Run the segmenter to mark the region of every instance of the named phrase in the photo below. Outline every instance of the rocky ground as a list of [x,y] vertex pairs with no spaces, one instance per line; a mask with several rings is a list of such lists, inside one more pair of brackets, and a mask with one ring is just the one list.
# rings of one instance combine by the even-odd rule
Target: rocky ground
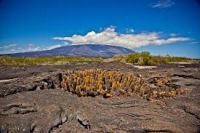
[[[26,66],[22,67],[16,66],[0,66],[0,132],[4,133],[8,132],[15,133],[24,132],[43,133],[47,132],[58,133],[96,132],[103,133],[111,132],[122,133],[144,133],[148,132],[189,133],[196,133],[200,132],[200,64],[181,64],[161,65],[156,68],[139,69],[130,64],[116,63],[89,63],[77,64],[71,63],[60,66]],[[137,94],[131,96],[123,95],[106,98],[100,95],[95,97],[88,96],[80,97],[62,89],[60,85],[62,73],[64,75],[66,71],[73,70],[100,69],[132,73],[134,75],[140,75],[150,87],[156,87],[160,86],[160,82],[154,83],[155,79],[161,82],[165,86],[169,86],[176,89],[178,87],[188,91],[182,95],[179,95],[175,97],[146,99]],[[163,82],[170,77],[170,82]]]

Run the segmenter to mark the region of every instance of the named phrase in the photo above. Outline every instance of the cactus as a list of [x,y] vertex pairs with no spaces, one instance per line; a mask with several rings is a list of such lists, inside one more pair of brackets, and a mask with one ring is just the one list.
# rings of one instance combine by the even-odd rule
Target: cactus
[[174,97],[178,95],[184,94],[184,91],[179,89],[175,89],[171,88],[172,89],[166,89],[163,85],[169,82],[170,82],[169,78],[164,79],[158,78],[153,79],[153,81],[157,86],[157,88],[151,88],[143,79],[141,75],[135,75],[131,73],[128,73],[116,71],[110,71],[98,69],[89,69],[87,70],[68,71],[62,76],[61,87],[65,90],[76,94],[79,96],[94,96],[101,95],[107,98],[109,97],[123,95],[129,95],[138,94],[138,95],[148,99],[149,98],[153,97],[153,98]]

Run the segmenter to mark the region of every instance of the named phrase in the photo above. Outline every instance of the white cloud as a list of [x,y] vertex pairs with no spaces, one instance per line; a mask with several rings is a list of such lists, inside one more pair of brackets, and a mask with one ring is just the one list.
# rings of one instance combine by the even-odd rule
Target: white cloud
[[190,43],[192,44],[200,44],[200,42],[194,41],[192,42]]
[[21,46],[16,45],[18,44],[10,44],[8,45],[0,45],[0,54],[14,53],[23,52],[37,51],[44,50],[39,46],[37,46],[33,44],[29,44],[23,47]]
[[177,34],[173,33],[171,33],[170,36],[173,37],[177,36]]
[[10,50],[12,52],[16,49],[17,45],[15,44],[0,44],[0,54],[4,54],[9,52]]
[[170,0],[159,0],[159,1],[151,6],[153,8],[168,8],[174,5],[176,3],[174,1]]
[[126,30],[126,33],[133,33],[135,30],[131,28],[129,29],[128,27]]
[[63,46],[58,44],[54,45],[51,45],[47,47],[48,46],[44,47],[43,45],[43,47],[33,44],[28,44],[24,46],[20,46],[16,44],[12,44],[4,45],[6,44],[2,45],[4,44],[1,45],[0,43],[0,54],[14,53],[23,52],[39,51],[45,50],[49,50]]
[[34,51],[38,51],[43,50],[40,46],[36,46],[33,44],[28,44],[27,47],[23,48],[22,48],[24,52]]
[[56,45],[52,45],[47,48],[47,50],[49,50],[57,48],[63,46],[59,44]]
[[173,43],[189,41],[190,39],[191,38],[183,37],[175,37],[161,38],[160,33],[153,32],[145,33],[141,33],[135,34],[137,33],[127,34],[120,34],[116,32],[114,27],[109,27],[104,30],[104,31],[97,33],[94,31],[89,32],[85,35],[75,35],[68,37],[55,37],[52,39],[63,41],[68,41],[72,43],[73,44],[102,44],[120,46],[130,48],[137,48],[142,46],[153,45],[158,45],[169,44]]
[[10,48],[16,47],[16,44],[7,44],[9,45],[4,45],[0,46],[0,50],[2,50]]

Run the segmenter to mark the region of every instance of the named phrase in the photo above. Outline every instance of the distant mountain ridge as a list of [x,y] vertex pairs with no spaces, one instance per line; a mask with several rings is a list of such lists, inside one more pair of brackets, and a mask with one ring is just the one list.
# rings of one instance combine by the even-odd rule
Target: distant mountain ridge
[[76,45],[64,46],[57,48],[49,50],[40,51],[28,52],[22,53],[18,53],[10,54],[11,56],[22,57],[31,57],[48,56],[76,56],[93,57],[112,57],[112,56],[121,54],[122,55],[126,55],[134,52],[133,50],[118,46],[105,45],[97,44],[86,44],[82,45]]

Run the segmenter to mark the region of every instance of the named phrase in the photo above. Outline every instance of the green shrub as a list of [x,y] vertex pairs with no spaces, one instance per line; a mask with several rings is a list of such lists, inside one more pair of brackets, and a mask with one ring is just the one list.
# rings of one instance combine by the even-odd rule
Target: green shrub
[[122,62],[125,63],[126,61],[126,56],[124,55],[116,55],[112,57],[114,61],[118,62]]
[[135,53],[129,54],[127,58],[127,62],[136,64],[141,65],[151,65],[155,64],[155,63],[152,58],[152,57],[149,52],[143,52],[141,53]]
[[126,61],[129,63],[131,63],[139,65],[152,65],[161,64],[181,62],[198,62],[200,61],[196,59],[196,60],[184,57],[172,57],[168,55],[169,56],[153,56],[148,52],[144,52],[140,53],[132,53],[128,55]]

